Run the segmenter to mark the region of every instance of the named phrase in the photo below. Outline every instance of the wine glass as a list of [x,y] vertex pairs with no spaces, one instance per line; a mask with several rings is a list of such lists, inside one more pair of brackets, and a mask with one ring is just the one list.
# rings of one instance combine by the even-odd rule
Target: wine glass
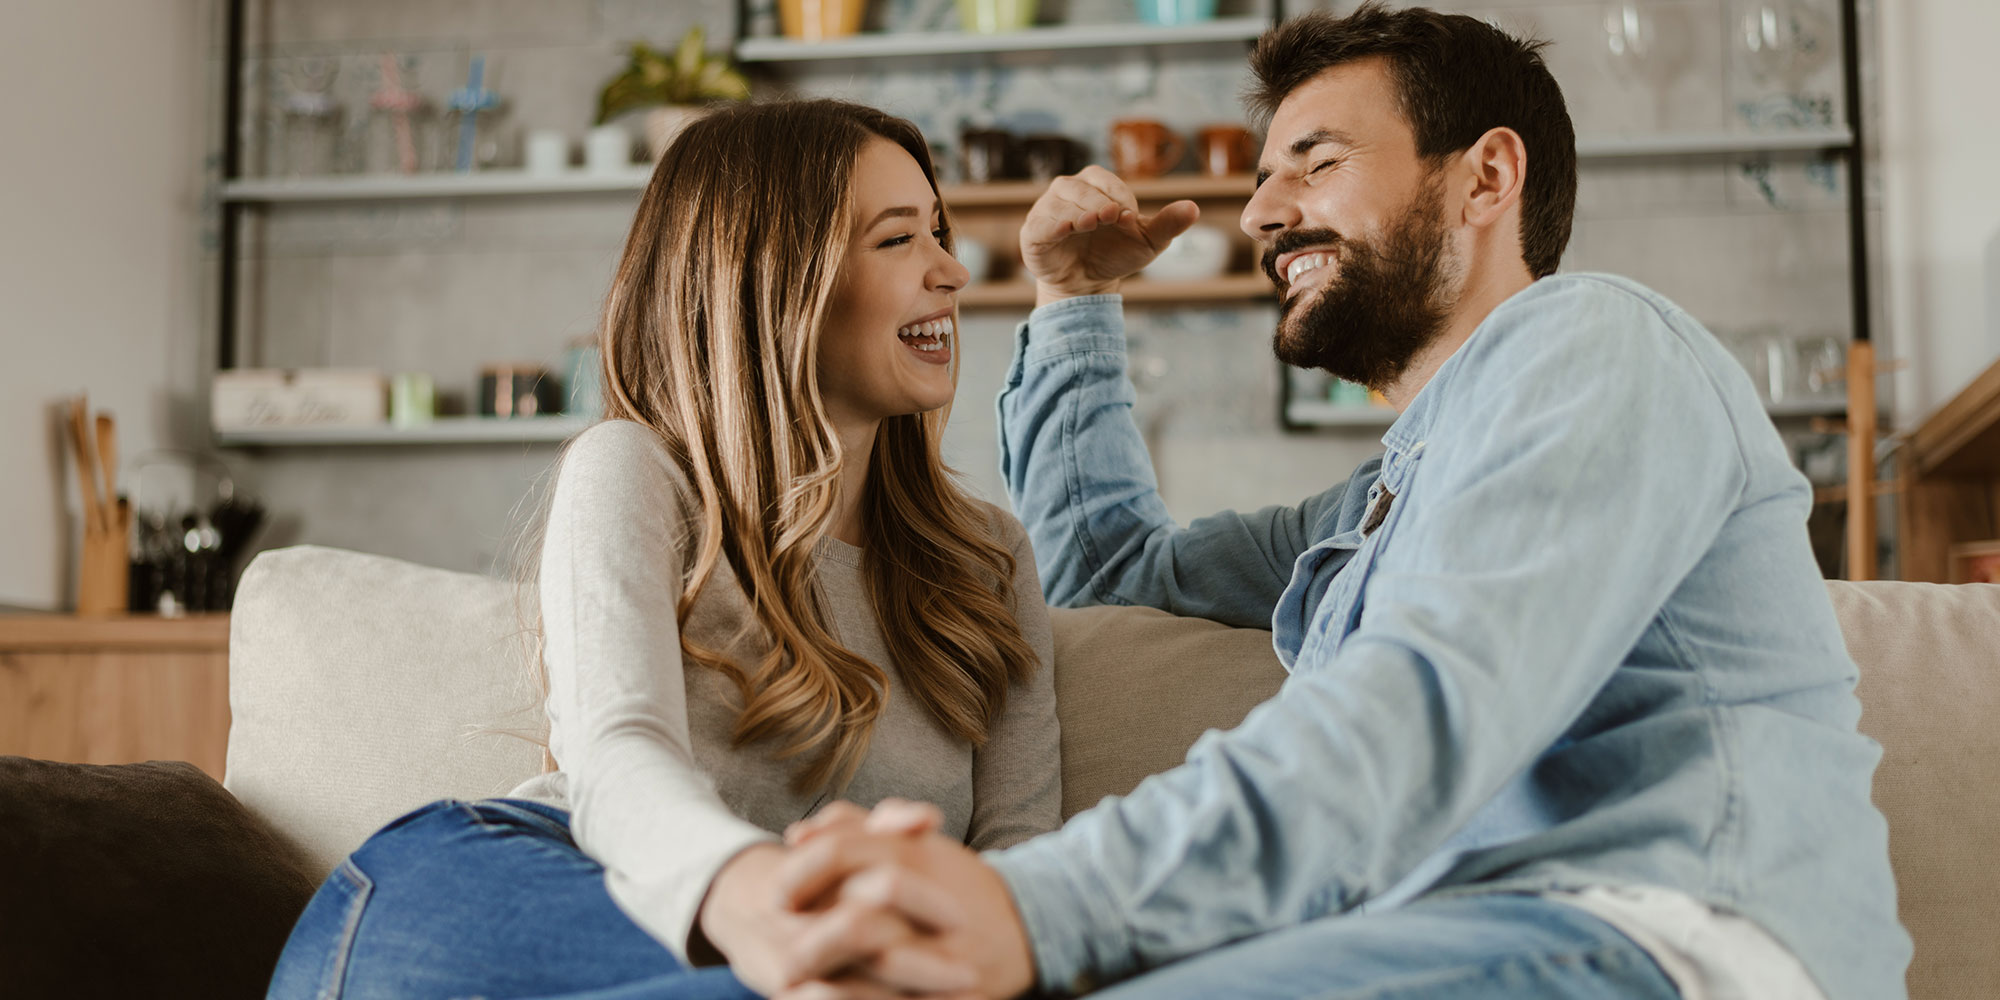
[[1764,83],[1776,85],[1788,92],[1798,92],[1810,76],[1829,61],[1836,31],[1831,15],[1815,0],[1739,0],[1733,33],[1753,77]]
[[1671,86],[1686,69],[1692,54],[1692,32],[1687,12],[1682,6],[1646,2],[1642,0],[1623,0],[1602,5],[1604,52],[1613,74],[1629,85],[1644,88],[1652,95],[1655,127],[1665,122]]

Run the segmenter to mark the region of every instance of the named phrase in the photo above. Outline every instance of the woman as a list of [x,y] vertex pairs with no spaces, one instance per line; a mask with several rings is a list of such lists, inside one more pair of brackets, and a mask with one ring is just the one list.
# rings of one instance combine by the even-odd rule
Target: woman
[[[795,985],[777,953],[812,917],[780,911],[766,877],[785,851],[776,834],[838,796],[866,805],[893,796],[936,803],[944,829],[980,849],[1003,847],[1057,826],[1059,797],[1050,635],[1024,531],[1010,516],[961,492],[940,460],[939,440],[954,391],[955,293],[969,277],[954,257],[924,138],[911,123],[841,101],[751,105],[715,112],[687,128],[664,155],[644,195],[605,308],[602,343],[607,420],[580,435],[564,453],[546,515],[537,574],[551,769],[499,800],[435,803],[392,822],[334,871],[295,928],[273,981],[272,997],[741,997]],[[949,991],[962,969],[923,966],[920,930],[898,922],[881,940],[903,940],[911,980]]]

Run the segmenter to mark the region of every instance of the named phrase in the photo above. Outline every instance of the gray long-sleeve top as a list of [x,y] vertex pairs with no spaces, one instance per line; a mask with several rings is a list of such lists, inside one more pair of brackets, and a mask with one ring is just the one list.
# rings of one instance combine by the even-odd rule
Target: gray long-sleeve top
[[[828,790],[795,791],[791,783],[801,759],[774,761],[775,740],[735,747],[730,736],[741,706],[734,684],[717,670],[683,667],[680,634],[753,667],[763,640],[737,576],[721,563],[683,622],[675,608],[702,529],[696,495],[656,434],[635,422],[607,421],[579,435],[563,460],[550,509],[539,580],[548,682],[549,747],[559,769],[529,780],[510,794],[568,808],[577,845],[605,866],[607,887],[622,910],[684,960],[697,911],[713,878],[733,855],[776,834],[834,797]],[[1060,798],[1051,632],[1026,534],[1012,515],[990,507],[994,536],[1014,553],[1013,606],[1022,633],[1041,660],[1030,682],[1013,687],[984,747],[977,749],[952,735],[903,690],[862,577],[862,550],[829,537],[818,546],[817,587],[839,642],[889,674],[888,697],[864,763],[839,797],[867,806],[891,796],[934,802],[945,815],[943,832],[981,850],[1012,845],[1058,825]]]

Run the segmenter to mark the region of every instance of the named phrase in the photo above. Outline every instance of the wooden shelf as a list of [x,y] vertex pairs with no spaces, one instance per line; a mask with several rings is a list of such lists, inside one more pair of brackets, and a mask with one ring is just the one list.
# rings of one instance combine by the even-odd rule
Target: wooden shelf
[[[1239,274],[1210,279],[1186,281],[1149,281],[1141,279],[1126,282],[1120,291],[1127,303],[1178,303],[1267,299],[1275,293],[1267,278],[1261,274]],[[1035,291],[1032,283],[1024,281],[975,283],[959,294],[960,308],[971,309],[1002,307],[1034,307]]]
[[556,443],[567,440],[596,421],[580,417],[556,416],[524,418],[464,417],[439,417],[428,423],[404,427],[390,424],[364,425],[280,427],[251,430],[216,431],[215,440],[219,446],[343,446]]
[[[1171,174],[1164,177],[1132,180],[1127,183],[1141,202],[1162,202],[1183,199],[1248,199],[1255,190],[1255,177],[1249,174],[1214,176],[1199,174]],[[1036,181],[1004,181],[984,184],[947,184],[940,187],[940,195],[947,205],[954,210],[970,207],[1027,207],[1040,197],[1048,184]]]
[[1910,440],[1916,474],[1920,477],[1974,479],[2000,477],[2000,362],[1995,362],[1919,426]]
[[1843,399],[1766,403],[1765,408],[1767,413],[1775,419],[1831,418],[1844,416],[1848,407]]
[[131,649],[151,651],[221,651],[227,648],[229,636],[229,617],[226,613],[193,614],[179,618],[165,618],[155,615],[123,615],[101,618],[41,614],[0,616],[0,651],[37,651],[102,649]]
[[1183,26],[1160,26],[1132,23],[1037,27],[991,34],[957,31],[910,33],[872,33],[814,42],[782,38],[755,38],[738,41],[733,51],[737,61],[747,63],[830,61],[905,56],[929,56],[1084,49],[1143,48],[1238,41],[1250,42],[1272,26],[1268,17],[1254,16],[1221,19]]

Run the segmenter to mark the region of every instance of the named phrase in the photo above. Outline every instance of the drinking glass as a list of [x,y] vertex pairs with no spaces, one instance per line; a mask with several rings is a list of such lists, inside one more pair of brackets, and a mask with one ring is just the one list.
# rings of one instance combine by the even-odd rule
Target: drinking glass
[[1732,33],[1753,78],[1791,93],[1800,90],[1807,79],[1830,60],[1837,35],[1833,18],[1817,0],[1737,0]]
[[1613,74],[1627,84],[1648,90],[1652,97],[1654,117],[1652,124],[1658,126],[1666,121],[1669,93],[1674,82],[1685,72],[1692,55],[1692,28],[1687,10],[1680,5],[1634,0],[1619,0],[1602,6],[1603,52]]

